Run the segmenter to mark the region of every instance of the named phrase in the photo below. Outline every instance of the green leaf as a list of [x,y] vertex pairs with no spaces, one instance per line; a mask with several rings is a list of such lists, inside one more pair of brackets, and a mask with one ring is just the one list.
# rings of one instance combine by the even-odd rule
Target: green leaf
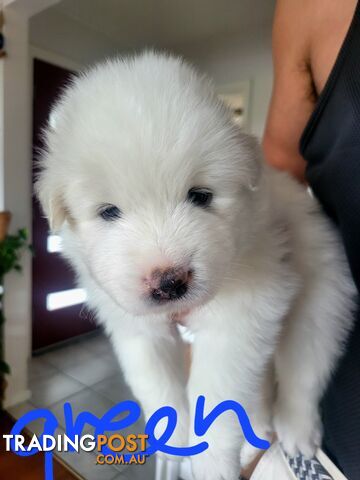
[[28,235],[27,230],[23,228],[24,229],[20,229],[16,235],[7,235],[4,240],[0,242],[0,277],[12,270],[20,271],[20,259],[22,251],[25,247],[29,248],[27,241]]
[[27,240],[28,236],[27,231],[25,228],[23,228],[18,231],[18,233],[19,237],[24,240]]

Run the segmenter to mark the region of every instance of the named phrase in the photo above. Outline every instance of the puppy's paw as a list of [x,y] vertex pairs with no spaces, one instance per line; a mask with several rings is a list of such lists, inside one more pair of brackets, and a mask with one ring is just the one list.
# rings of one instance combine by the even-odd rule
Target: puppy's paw
[[[245,441],[241,449],[240,454],[240,458],[241,468],[247,468],[259,454],[261,454],[263,451],[251,445],[249,442]],[[270,442],[273,436],[272,429],[269,422],[267,420],[261,421],[255,417],[255,419],[253,422],[253,428],[257,436],[261,438]]]
[[[264,450],[261,450],[253,446],[247,442],[243,445],[243,446],[240,453],[240,461],[241,467],[242,469],[246,469],[255,459],[256,458],[263,453],[264,453]],[[260,438],[266,439],[266,437],[264,435]],[[267,439],[271,441],[270,435]]]
[[230,459],[229,456],[220,451],[216,453],[208,450],[191,458],[193,476],[195,480],[238,480],[240,469],[240,463],[234,459]]
[[241,468],[244,469],[248,467],[255,459],[259,453],[259,449],[256,448],[247,442],[243,445],[243,446],[240,453],[240,460]]
[[274,427],[278,438],[287,455],[293,456],[300,453],[309,459],[313,457],[317,448],[321,444],[322,432],[320,417],[317,411],[310,415],[297,409],[281,409],[277,408],[274,417]]

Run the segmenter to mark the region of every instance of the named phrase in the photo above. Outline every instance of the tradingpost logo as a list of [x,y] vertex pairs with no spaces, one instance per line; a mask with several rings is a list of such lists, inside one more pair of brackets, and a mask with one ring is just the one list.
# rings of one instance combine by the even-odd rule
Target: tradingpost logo
[[27,442],[27,436],[21,435],[6,434],[2,436],[5,441],[5,448],[7,451],[24,452],[78,452],[96,452],[96,464],[101,465],[141,465],[145,464],[147,456],[145,454],[147,447],[146,441],[149,435],[144,434],[130,434],[125,436],[120,434],[106,435],[100,435],[96,436],[91,434],[77,435],[71,438],[65,434],[52,435],[44,434],[38,438],[35,434],[31,437],[29,442]]
[[[130,434],[125,436],[118,433],[128,429],[138,421],[141,415],[140,405],[133,401],[124,401],[114,406],[100,418],[89,412],[81,412],[75,419],[71,403],[64,403],[65,435],[54,435],[59,425],[58,421],[54,414],[46,409],[36,409],[25,414],[17,421],[8,435],[3,435],[6,451],[12,451],[20,456],[31,456],[44,451],[45,461],[44,476],[45,480],[53,480],[53,455],[55,451],[81,452],[97,452],[96,465],[111,464],[144,464],[150,455],[161,452],[169,456],[187,457],[200,454],[209,448],[209,444],[202,439],[213,423],[225,412],[231,411],[235,413],[246,440],[255,447],[264,450],[270,447],[269,442],[256,436],[253,430],[248,416],[244,408],[237,402],[229,400],[220,403],[205,417],[205,396],[199,396],[195,407],[194,424],[194,432],[199,441],[194,445],[186,447],[179,447],[171,446],[171,438],[177,424],[177,413],[174,408],[167,406],[159,408],[147,421],[144,434]],[[33,435],[27,446],[22,431],[32,422],[40,419],[44,420],[44,432],[39,436]],[[167,426],[159,438],[155,436],[156,426],[165,421]],[[93,426],[95,430],[93,435],[81,433],[87,425]],[[121,419],[117,420],[121,414]]]

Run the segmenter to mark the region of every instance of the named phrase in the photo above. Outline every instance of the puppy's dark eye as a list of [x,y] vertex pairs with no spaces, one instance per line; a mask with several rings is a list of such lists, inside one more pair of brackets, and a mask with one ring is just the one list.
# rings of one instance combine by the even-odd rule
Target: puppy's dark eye
[[188,200],[195,205],[203,208],[208,207],[211,203],[213,198],[213,194],[209,189],[205,188],[197,187],[193,187],[195,188],[190,189],[188,193]]
[[114,205],[108,204],[104,205],[102,205],[98,210],[98,214],[106,221],[113,221],[117,219],[121,218],[121,212],[119,208]]

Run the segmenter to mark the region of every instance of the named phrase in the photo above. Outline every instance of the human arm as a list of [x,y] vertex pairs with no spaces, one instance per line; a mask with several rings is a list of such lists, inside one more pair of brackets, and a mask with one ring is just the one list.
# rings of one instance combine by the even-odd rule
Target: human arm
[[310,64],[311,9],[307,7],[308,1],[300,2],[293,0],[278,0],[275,13],[273,31],[273,46],[274,80],[273,91],[263,141],[263,147],[267,163],[278,169],[287,171],[302,182],[305,178],[305,161],[299,151],[299,143],[301,135],[313,110],[316,97],[313,85]]

